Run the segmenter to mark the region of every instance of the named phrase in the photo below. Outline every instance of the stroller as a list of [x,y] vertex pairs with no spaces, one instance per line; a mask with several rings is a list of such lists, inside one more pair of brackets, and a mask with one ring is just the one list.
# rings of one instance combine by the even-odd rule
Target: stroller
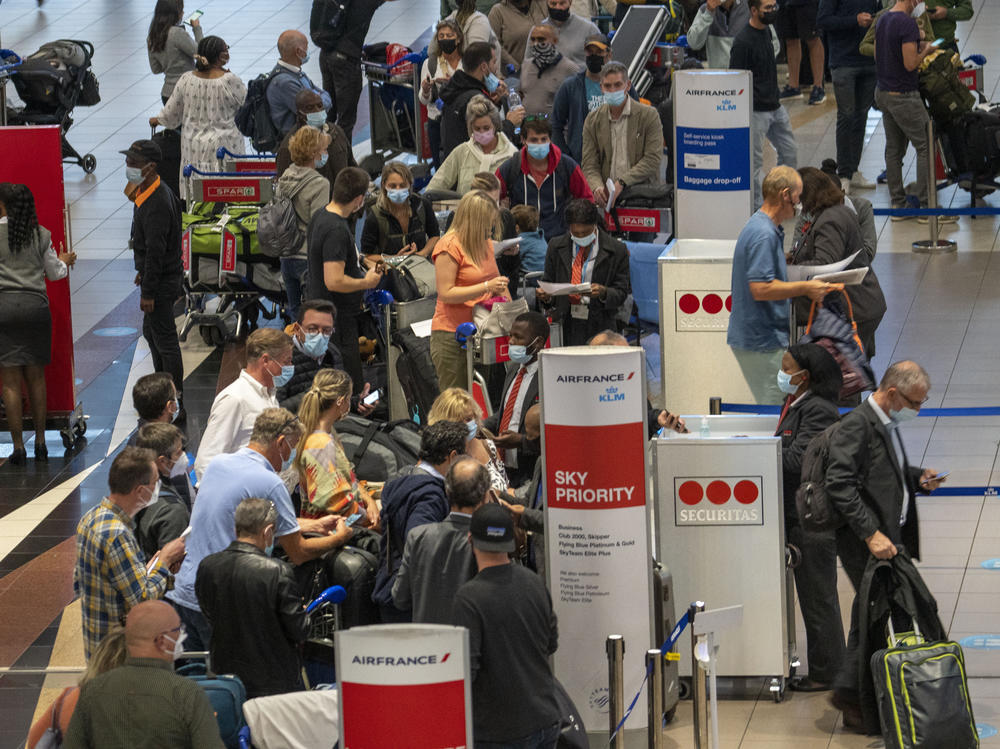
[[[71,113],[76,105],[93,106],[100,102],[98,82],[90,68],[94,52],[93,44],[86,41],[63,39],[43,44],[39,50],[24,59],[10,71],[17,94],[25,104],[24,108],[8,112],[8,125],[59,125],[62,131],[61,138],[63,162],[78,164],[88,175],[96,169],[96,159],[93,154],[80,155],[66,139],[66,133],[72,124]],[[5,58],[4,62],[13,62],[12,58]]]

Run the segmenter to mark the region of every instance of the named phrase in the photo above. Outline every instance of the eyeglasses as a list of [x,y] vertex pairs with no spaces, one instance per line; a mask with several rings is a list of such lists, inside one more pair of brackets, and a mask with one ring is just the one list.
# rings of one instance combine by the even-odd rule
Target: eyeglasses
[[299,421],[299,416],[294,416],[289,419],[287,419],[281,427],[277,434],[280,436],[285,435],[286,431],[292,425]]
[[310,325],[304,328],[304,329],[307,334],[313,334],[320,333],[325,336],[332,336],[334,329],[333,327],[322,327],[315,325]]
[[[171,635],[171,639],[175,640],[179,639],[179,636],[184,633],[185,629],[183,624],[179,624],[178,626],[170,629],[165,630],[157,634],[156,637],[167,635]],[[176,633],[177,636],[172,636]]]
[[897,389],[897,391],[899,394],[907,403],[912,409],[919,410],[929,399],[929,397],[925,397],[923,400],[917,401],[914,400],[905,395],[902,391]]
[[527,123],[527,122],[548,120],[550,116],[546,113],[535,113],[533,114],[528,114],[523,118],[523,122]]

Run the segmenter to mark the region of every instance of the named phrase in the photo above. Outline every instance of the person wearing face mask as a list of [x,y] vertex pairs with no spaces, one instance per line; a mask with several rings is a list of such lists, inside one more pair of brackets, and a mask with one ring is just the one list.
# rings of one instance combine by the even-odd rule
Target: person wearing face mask
[[302,297],[304,276],[308,266],[308,243],[306,237],[307,228],[313,216],[324,208],[329,201],[330,185],[326,178],[316,170],[327,162],[330,136],[308,125],[298,129],[289,141],[289,151],[293,162],[278,179],[277,187],[281,195],[290,198],[303,239],[301,247],[294,254],[280,257],[280,262],[287,300],[287,311],[290,316],[296,317]]
[[794,496],[802,481],[802,458],[811,440],[839,419],[837,403],[843,380],[839,366],[831,354],[814,343],[791,345],[783,355],[777,378],[778,387],[786,396],[775,434],[781,439],[785,532],[786,541],[798,549],[800,562],[794,569],[796,590],[807,634],[808,675],[795,677],[788,686],[795,691],[823,691],[828,690],[843,660],[845,643],[837,587],[837,557],[834,531],[815,532],[804,529],[800,524]]
[[501,45],[501,64],[506,71],[508,65],[513,65],[515,70],[519,70],[525,57],[528,36],[532,27],[542,21],[549,12],[544,0],[500,0],[488,12],[489,22]]
[[464,194],[475,188],[472,181],[478,172],[494,173],[498,167],[518,150],[504,131],[505,124],[496,106],[486,96],[476,95],[470,99],[466,108],[466,140],[453,149],[433,176],[427,186],[427,192],[443,190]]
[[764,204],[750,218],[738,237],[734,253],[731,280],[732,307],[728,325],[727,340],[756,403],[763,404],[781,404],[785,395],[778,389],[774,377],[789,341],[789,299],[805,296],[814,301],[821,301],[830,291],[843,286],[814,279],[798,282],[788,282],[782,223],[796,215],[800,210],[802,179],[794,169],[779,165],[770,171],[763,183]]
[[309,59],[308,40],[305,35],[296,30],[286,30],[280,34],[277,43],[279,59],[271,73],[273,77],[267,87],[266,94],[271,120],[278,132],[283,136],[294,128],[297,114],[296,97],[300,90],[309,90],[320,96],[325,111],[332,106],[331,97],[327,92],[315,86],[302,68]]
[[511,485],[517,487],[530,478],[540,448],[539,444],[526,439],[525,420],[528,410],[539,399],[538,354],[544,348],[549,337],[549,323],[545,316],[537,312],[527,312],[518,316],[512,325],[509,339],[508,354],[513,365],[509,368],[498,410],[484,420],[483,427],[494,435],[494,443],[502,450],[501,454]]
[[446,18],[439,21],[435,28],[435,37],[438,53],[433,55],[428,50],[428,56],[422,65],[420,77],[421,82],[418,97],[427,110],[427,134],[435,170],[441,166],[440,150],[441,140],[441,111],[437,104],[440,90],[461,66],[461,59],[464,46],[464,39],[461,28],[455,20]]
[[399,161],[390,161],[383,167],[377,200],[367,213],[361,239],[361,250],[371,263],[376,263],[384,255],[405,255],[416,254],[429,259],[441,233],[431,202],[413,191],[413,174],[407,165]]
[[730,55],[729,69],[751,70],[753,83],[753,109],[751,121],[753,206],[756,210],[761,205],[761,187],[763,164],[763,148],[765,136],[777,151],[777,162],[779,166],[797,167],[797,148],[788,113],[780,102],[776,64],[771,35],[778,10],[776,0],[747,0],[750,11],[749,23],[734,37]]
[[178,391],[183,391],[184,368],[173,312],[175,300],[183,294],[182,282],[183,270],[181,251],[181,210],[177,196],[160,180],[156,165],[162,158],[161,149],[152,140],[138,140],[121,153],[126,156],[126,194],[134,204],[130,238],[136,275],[133,283],[140,288],[140,308],[143,313],[143,335],[149,346],[155,371],[169,372]]
[[139,511],[135,516],[136,538],[148,562],[168,542],[180,537],[190,523],[190,505],[177,491],[172,482],[176,479],[186,480],[189,467],[188,458],[184,450],[183,434],[172,424],[153,422],[140,428],[135,445],[150,450],[156,455],[156,464],[159,478],[157,495],[154,501]]
[[392,591],[402,559],[404,546],[412,531],[419,526],[443,521],[449,514],[449,503],[445,493],[445,477],[452,465],[465,457],[466,445],[470,438],[466,424],[455,421],[438,421],[428,425],[422,432],[418,463],[406,469],[401,475],[386,482],[382,493],[381,524],[384,531],[379,548],[379,559],[372,599],[381,608],[383,623],[411,621],[410,605],[398,607],[393,603]]
[[[489,44],[494,52],[495,60],[499,62],[502,52],[501,45],[493,29],[485,12],[479,11],[476,7],[476,0],[458,0],[458,7],[446,15],[443,20],[453,21],[460,29],[464,45],[480,42]],[[428,48],[428,55],[438,55],[437,36],[431,38]]]
[[142,601],[161,598],[169,588],[185,554],[185,540],[179,538],[167,543],[147,566],[133,530],[135,513],[154,501],[158,493],[159,474],[152,451],[136,447],[125,447],[112,462],[108,477],[109,494],[84,515],[77,526],[74,590],[81,599],[84,651],[88,660],[95,648],[114,626],[121,624],[130,610]]
[[[181,428],[186,422],[186,416],[180,404],[177,391],[169,374],[161,372],[155,372],[138,378],[132,390],[132,402],[138,416],[136,431],[129,437],[126,444],[133,447],[137,442],[139,433],[143,426],[152,423],[173,424]],[[169,477],[169,482],[189,511],[196,494],[187,473]]]
[[357,166],[350,141],[338,125],[326,121],[327,114],[321,97],[314,90],[302,89],[295,95],[296,117],[295,124],[280,143],[276,156],[276,173],[279,180],[292,163],[290,147],[291,139],[299,129],[308,126],[318,130],[330,138],[325,158],[318,159],[314,169],[328,180],[329,186],[328,200],[332,198],[332,186],[339,172],[349,166]]
[[163,746],[220,749],[224,748],[212,705],[205,691],[193,680],[174,673],[174,661],[184,644],[184,628],[170,606],[161,601],[147,601],[137,605],[128,613],[124,633],[127,655],[123,664],[91,678],[81,686],[78,700],[63,740],[64,746],[109,749],[126,749],[137,745],[136,737],[154,737]]
[[485,428],[482,410],[469,392],[463,388],[449,387],[441,392],[434,401],[428,413],[428,424],[437,424],[441,422],[456,422],[464,424],[467,430],[467,438],[465,453],[479,462],[489,471],[491,488],[502,495],[508,491],[509,481],[502,457],[494,441],[493,433]]
[[525,117],[522,133],[525,144],[519,153],[511,157],[497,169],[496,175],[501,181],[500,199],[508,198],[511,205],[527,204],[535,206],[539,213],[539,225],[548,241],[566,232],[564,208],[574,198],[592,201],[593,195],[582,170],[576,162],[551,143],[552,127],[546,114],[531,114]]
[[571,0],[547,0],[548,15],[543,22],[554,26],[558,32],[558,50],[579,69],[585,67],[585,55],[584,48],[585,40],[593,35],[601,33],[599,28],[587,17],[583,17],[571,11]]
[[[869,558],[890,559],[898,553],[900,543],[915,561],[921,557],[916,494],[933,492],[944,480],[935,469],[917,467],[910,464],[899,427],[917,416],[928,395],[931,383],[927,372],[916,362],[904,360],[892,364],[885,372],[876,391],[863,403],[842,418],[839,426],[830,439],[825,484],[827,497],[846,523],[836,530],[837,552],[846,573],[857,593]],[[868,674],[868,655],[859,652],[858,598],[853,603],[846,655],[834,681],[833,706],[843,712],[844,726],[857,730],[865,730],[862,714],[877,715],[873,694],[869,694],[873,704],[861,704],[862,696],[858,690],[862,674]]]
[[233,523],[236,507],[247,497],[257,497],[274,503],[278,515],[273,534],[293,565],[300,565],[345,544],[352,534],[343,517],[298,518],[281,474],[290,471],[302,430],[298,417],[284,408],[266,408],[256,417],[248,445],[230,454],[221,454],[214,458],[205,472],[199,487],[199,494],[211,500],[196,502],[191,515],[191,532],[187,539],[187,555],[177,575],[174,588],[167,597],[177,610],[188,632],[188,650],[207,650],[211,641],[211,626],[203,614],[195,588],[198,567],[205,557],[223,550],[236,538]]
[[155,74],[163,73],[165,78],[161,91],[162,103],[167,102],[177,81],[182,74],[195,69],[194,56],[197,51],[197,45],[205,35],[198,18],[189,21],[194,38],[190,36],[184,26],[184,9],[182,0],[157,0],[148,32],[146,45],[150,69]]
[[661,182],[661,165],[664,144],[662,123],[655,108],[629,98],[628,92],[632,88],[627,69],[623,64],[613,61],[605,64],[600,73],[600,84],[606,102],[588,114],[583,127],[583,171],[596,200],[603,205],[608,201],[607,181],[611,179],[615,183],[614,203],[627,186]]
[[607,329],[617,330],[616,318],[630,290],[629,261],[626,245],[603,230],[597,206],[585,200],[573,200],[567,206],[565,214],[569,232],[550,241],[542,281],[558,283],[590,283],[590,289],[586,293],[551,297],[539,288],[535,296],[552,310],[554,318],[562,321],[564,345],[583,345],[596,334]]
[[336,177],[332,202],[313,215],[307,230],[308,256],[308,282],[307,299],[327,299],[336,305],[338,321],[333,337],[343,356],[344,367],[351,376],[354,384],[354,392],[360,393],[364,386],[363,374],[358,341],[359,335],[358,318],[362,311],[362,297],[365,290],[375,288],[381,281],[382,273],[378,264],[367,266],[361,262],[349,219],[363,208],[369,185],[369,175],[358,167],[348,167]]
[[278,520],[277,507],[269,500],[251,497],[241,501],[232,515],[236,538],[223,550],[205,557],[198,567],[195,588],[199,603],[212,631],[210,649],[212,667],[219,672],[236,674],[245,686],[248,699],[302,690],[300,647],[309,634],[309,617],[291,564],[272,557]]
[[530,32],[529,43],[521,69],[521,97],[527,113],[547,113],[552,110],[555,94],[562,83],[580,71],[580,67],[562,54],[558,48],[559,32],[553,24],[542,23],[533,27]]

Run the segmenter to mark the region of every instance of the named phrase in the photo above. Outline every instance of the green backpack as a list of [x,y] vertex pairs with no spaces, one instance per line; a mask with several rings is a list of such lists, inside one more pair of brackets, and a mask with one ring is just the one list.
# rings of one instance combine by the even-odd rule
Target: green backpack
[[926,57],[919,68],[919,91],[926,102],[930,114],[936,125],[947,126],[972,109],[976,102],[975,96],[962,82],[958,76],[958,67],[955,63],[957,56],[949,50],[940,50]]

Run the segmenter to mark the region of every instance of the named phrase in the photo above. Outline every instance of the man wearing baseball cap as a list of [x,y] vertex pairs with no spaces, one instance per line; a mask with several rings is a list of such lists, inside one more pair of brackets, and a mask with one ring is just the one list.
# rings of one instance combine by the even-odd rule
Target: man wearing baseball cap
[[454,602],[453,623],[469,630],[474,732],[478,745],[507,744],[526,747],[554,747],[559,734],[560,713],[555,696],[555,681],[547,661],[558,645],[557,623],[549,595],[540,577],[526,568],[511,563],[509,554],[515,550],[514,523],[511,513],[499,504],[486,503],[474,511],[470,526],[470,538],[479,573],[459,589]]
[[173,311],[174,303],[182,293],[181,222],[179,201],[171,189],[162,183],[157,171],[157,165],[162,159],[161,148],[151,140],[138,140],[121,153],[125,155],[127,186],[124,193],[134,204],[131,240],[136,271],[135,284],[140,287],[140,307],[144,315],[142,332],[150,348],[155,371],[170,373],[180,398],[183,388],[183,365]]

